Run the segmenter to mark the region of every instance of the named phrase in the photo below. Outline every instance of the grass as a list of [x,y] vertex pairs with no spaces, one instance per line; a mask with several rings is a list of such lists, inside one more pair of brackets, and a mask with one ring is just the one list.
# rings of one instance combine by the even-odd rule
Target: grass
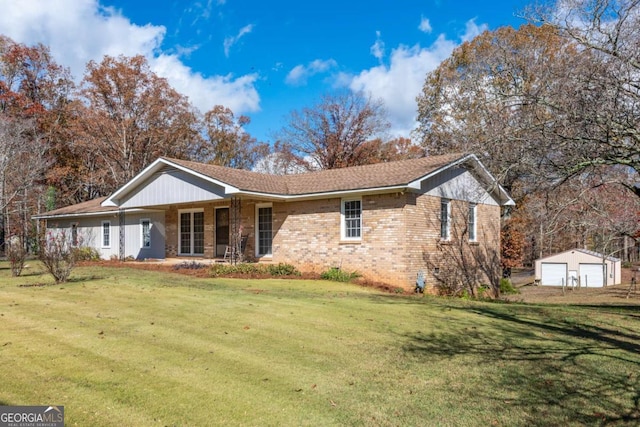
[[0,405],[65,405],[66,426],[280,425],[352,425],[381,426],[414,425],[460,426],[637,425],[640,421],[640,314],[637,306],[582,306],[507,304],[384,294],[352,285],[326,281],[280,280],[200,279],[183,275],[123,268],[77,267],[70,283],[54,286],[37,264],[25,270],[25,277],[11,278],[7,264],[0,264],[0,358],[2,365]]

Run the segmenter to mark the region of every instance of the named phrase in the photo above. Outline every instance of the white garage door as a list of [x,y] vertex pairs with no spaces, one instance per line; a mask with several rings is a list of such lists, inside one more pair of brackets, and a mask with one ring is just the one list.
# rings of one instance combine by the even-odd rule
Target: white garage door
[[605,269],[607,268],[605,264],[603,270],[603,264],[580,264],[579,266],[580,282],[582,287],[604,287],[604,278],[606,275]]
[[561,286],[566,283],[567,271],[567,263],[541,263],[541,284],[549,286]]

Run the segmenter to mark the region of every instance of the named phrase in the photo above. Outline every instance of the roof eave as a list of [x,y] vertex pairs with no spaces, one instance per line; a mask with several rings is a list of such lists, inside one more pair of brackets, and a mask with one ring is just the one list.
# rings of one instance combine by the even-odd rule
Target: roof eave
[[75,213],[57,214],[49,215],[45,214],[32,216],[32,219],[38,220],[45,219],[54,219],[77,218],[84,217],[103,216],[113,214],[118,214],[118,210],[114,210],[110,211],[93,212],[85,213]]
[[287,202],[294,201],[299,201],[317,199],[338,197],[351,196],[367,194],[376,194],[398,192],[406,191],[410,189],[408,185],[394,185],[396,186],[364,188],[358,189],[341,190],[313,193],[296,194],[292,195],[239,190],[232,195],[258,197],[275,201],[283,201]]

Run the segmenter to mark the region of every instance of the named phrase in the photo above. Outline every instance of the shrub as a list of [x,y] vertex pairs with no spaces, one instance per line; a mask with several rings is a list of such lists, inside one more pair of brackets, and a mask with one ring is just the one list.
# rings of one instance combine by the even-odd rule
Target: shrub
[[14,236],[8,239],[7,246],[7,256],[10,263],[12,275],[14,277],[20,276],[25,264],[27,253],[25,246],[22,239]]
[[181,263],[174,265],[173,268],[175,270],[179,270],[183,269],[192,270],[204,269],[204,268],[208,267],[208,265],[194,261],[188,262],[190,261],[185,261]]
[[301,275],[301,274],[296,267],[290,264],[283,263],[279,263],[276,265],[268,265],[268,269],[269,273],[273,276],[284,276],[297,275]]
[[210,271],[210,275],[214,277],[222,276],[232,274],[238,274],[247,275],[260,273],[264,272],[264,269],[260,270],[257,265],[253,264],[245,263],[241,263],[233,265],[229,264],[216,264],[212,265]]
[[248,275],[268,275],[275,276],[302,275],[294,266],[289,264],[281,263],[273,265],[267,264],[267,265],[247,263],[240,263],[235,265],[227,264],[215,264],[211,266],[210,273],[212,277],[216,277],[233,274]]
[[58,232],[48,232],[40,238],[39,247],[39,258],[44,265],[47,271],[53,276],[56,283],[63,283],[67,281],[77,261],[76,257],[77,251],[72,245],[70,239],[65,231],[63,230]]
[[519,292],[513,285],[510,279],[506,278],[502,278],[501,280],[500,278],[499,288],[501,293],[508,294],[515,294],[519,293]]
[[72,249],[73,252],[77,261],[97,261],[101,259],[99,252],[94,248],[86,246],[81,247],[77,247]]
[[354,279],[360,277],[360,274],[356,272],[349,272],[336,267],[333,267],[328,270],[321,273],[321,279],[342,282],[349,282]]

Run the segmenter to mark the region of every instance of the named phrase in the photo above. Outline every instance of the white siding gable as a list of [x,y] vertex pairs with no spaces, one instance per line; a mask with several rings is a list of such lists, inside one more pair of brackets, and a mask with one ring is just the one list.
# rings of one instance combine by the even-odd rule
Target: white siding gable
[[422,182],[421,188],[421,192],[428,195],[455,200],[460,200],[474,203],[498,206],[499,204],[481,184],[470,172],[463,168],[455,167],[457,168],[449,168]]
[[171,204],[186,203],[204,201],[218,200],[224,198],[224,188],[211,182],[205,180],[183,171],[171,168],[167,168],[155,174],[131,193],[123,197],[120,204],[120,208],[142,207],[157,206]]

